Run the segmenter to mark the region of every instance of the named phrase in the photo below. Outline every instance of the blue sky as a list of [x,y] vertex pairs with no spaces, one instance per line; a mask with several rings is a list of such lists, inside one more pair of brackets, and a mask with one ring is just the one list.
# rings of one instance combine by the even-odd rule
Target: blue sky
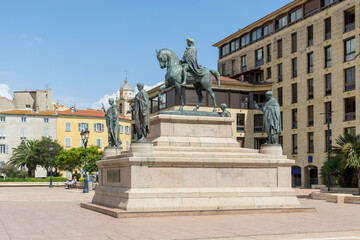
[[45,0],[13,0],[0,2],[0,96],[10,96],[13,91],[43,89],[47,86],[52,89],[54,100],[69,107],[75,105],[79,108],[96,107],[98,102],[117,91],[124,82],[126,69],[128,74],[129,83],[134,89],[137,82],[143,82],[148,87],[164,80],[166,70],[160,68],[156,58],[155,49],[168,48],[174,51],[181,58],[186,47],[185,38],[192,37],[198,50],[198,63],[208,68],[217,68],[218,50],[213,44],[242,28],[292,1],[289,0],[257,0],[253,1],[239,0],[208,1],[202,0],[184,0],[180,1],[166,0],[141,1],[101,0]]

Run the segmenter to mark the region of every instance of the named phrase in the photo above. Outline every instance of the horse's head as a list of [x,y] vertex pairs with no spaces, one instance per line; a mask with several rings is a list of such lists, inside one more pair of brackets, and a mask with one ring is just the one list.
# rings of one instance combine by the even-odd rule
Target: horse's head
[[156,50],[157,58],[159,62],[160,66],[162,69],[166,68],[167,57],[163,54],[162,55],[162,50]]

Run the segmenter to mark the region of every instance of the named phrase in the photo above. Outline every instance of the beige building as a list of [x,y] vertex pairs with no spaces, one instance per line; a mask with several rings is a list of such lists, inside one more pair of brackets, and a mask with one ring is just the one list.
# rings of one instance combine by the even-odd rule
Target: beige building
[[116,105],[118,106],[119,110],[119,115],[125,117],[130,118],[131,116],[131,114],[130,113],[126,113],[130,110],[130,104],[127,102],[133,98],[133,91],[132,87],[128,84],[128,80],[127,79],[124,81],[124,85],[120,87],[119,94],[120,97],[116,99]]
[[274,96],[280,101],[283,121],[283,130],[282,139],[284,152],[288,157],[296,160],[296,165],[292,169],[294,186],[310,186],[310,184],[322,183],[319,171],[325,160],[327,148],[326,144],[327,128],[325,112],[332,110],[331,123],[331,139],[333,144],[338,136],[346,131],[354,134],[359,133],[360,116],[360,104],[356,104],[359,100],[359,60],[357,56],[359,49],[360,2],[356,0],[296,0],[214,44],[219,49],[218,67],[221,74],[233,78],[258,84],[265,82],[273,82],[272,88]]

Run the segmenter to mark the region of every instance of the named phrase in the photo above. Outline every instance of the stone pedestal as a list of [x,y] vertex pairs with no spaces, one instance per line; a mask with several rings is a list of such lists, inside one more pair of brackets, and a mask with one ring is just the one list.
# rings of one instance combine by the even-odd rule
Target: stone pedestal
[[289,160],[282,154],[281,147],[268,145],[262,147],[260,154],[258,150],[240,148],[239,143],[232,138],[232,118],[189,116],[158,115],[151,118],[151,133],[148,137],[153,143],[133,143],[129,152],[125,152],[117,156],[105,156],[102,161],[97,162],[99,169],[99,186],[96,190],[92,203],[98,205],[130,211],[166,211],[234,209],[292,207],[300,205],[291,186],[291,167],[295,160]]

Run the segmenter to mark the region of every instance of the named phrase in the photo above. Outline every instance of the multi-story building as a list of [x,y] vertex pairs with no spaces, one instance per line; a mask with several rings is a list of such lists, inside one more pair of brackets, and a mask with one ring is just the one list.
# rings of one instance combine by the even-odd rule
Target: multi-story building
[[[296,166],[292,167],[293,185],[298,186],[306,186],[322,182],[319,174],[319,170],[326,159],[327,143],[326,139],[329,133],[333,144],[336,138],[345,131],[354,134],[359,133],[360,115],[360,105],[355,103],[359,100],[359,77],[359,44],[360,4],[358,0],[295,0],[287,5],[238,31],[213,45],[219,48],[218,68],[222,75],[252,83],[272,82],[272,91],[280,103],[283,122],[283,128],[282,139],[284,152],[288,157],[296,160]],[[331,131],[327,132],[327,121],[331,122],[330,127]],[[327,120],[326,113],[331,111],[331,117]]]
[[[90,132],[88,145],[95,145],[101,147],[103,150],[108,144],[108,132],[106,124],[105,113],[101,110],[90,109],[82,110],[78,110],[73,107],[68,110],[62,111],[57,112],[57,138],[59,143],[66,149],[83,146],[80,134],[82,130],[88,129]],[[131,141],[131,120],[125,117],[119,116],[120,132],[120,138],[122,141],[122,145],[124,150],[129,150]]]
[[[35,112],[32,110],[11,110],[0,112],[0,161],[8,161],[12,155],[13,149],[18,147],[22,141],[29,139],[41,139],[42,136],[49,137],[53,139],[57,139],[57,119],[54,111],[51,110],[47,111],[41,111]],[[38,177],[46,177],[46,170],[42,168],[38,167],[35,172],[32,173],[33,176]]]

